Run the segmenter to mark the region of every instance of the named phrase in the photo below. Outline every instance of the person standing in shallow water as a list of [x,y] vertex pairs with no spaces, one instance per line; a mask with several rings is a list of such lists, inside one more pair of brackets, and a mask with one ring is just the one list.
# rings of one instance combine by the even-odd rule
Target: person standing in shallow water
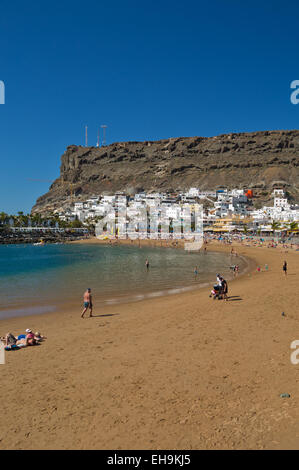
[[147,269],[148,271],[149,269],[149,261],[150,260],[146,259],[145,265]]
[[81,318],[84,318],[84,315],[89,307],[90,310],[90,315],[88,316],[92,317],[92,299],[91,290],[89,287],[85,292],[83,297],[84,307],[83,311],[81,315]]

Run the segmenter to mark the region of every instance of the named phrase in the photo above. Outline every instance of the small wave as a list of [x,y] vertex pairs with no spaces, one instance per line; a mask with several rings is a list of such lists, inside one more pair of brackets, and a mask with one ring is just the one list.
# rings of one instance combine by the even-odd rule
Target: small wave
[[104,304],[113,305],[123,303],[136,302],[141,301],[145,299],[156,298],[168,295],[173,295],[191,291],[200,288],[208,287],[211,283],[205,282],[207,283],[200,283],[195,285],[166,289],[161,291],[157,291],[135,295],[104,300]]
[[52,312],[56,310],[56,306],[35,306],[37,307],[32,307],[16,309],[4,310],[0,310],[0,317],[1,319],[10,317],[14,317],[32,315],[38,315],[40,314]]

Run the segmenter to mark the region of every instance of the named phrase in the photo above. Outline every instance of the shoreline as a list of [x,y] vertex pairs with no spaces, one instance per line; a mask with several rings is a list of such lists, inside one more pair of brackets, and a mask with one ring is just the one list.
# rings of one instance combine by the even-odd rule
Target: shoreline
[[[195,290],[203,289],[212,287],[213,280],[200,280],[200,275],[197,284],[186,284],[182,281],[182,286],[170,287],[159,290],[141,290],[134,294],[133,291],[121,295],[111,294],[112,298],[101,298],[98,302],[102,308],[109,306],[113,306],[145,301],[155,298],[167,297],[169,296],[186,294]],[[51,304],[45,300],[38,304],[34,298],[34,302],[19,303],[13,307],[0,311],[0,327],[2,321],[17,318],[53,314],[67,309],[79,307],[78,302],[72,301],[63,302],[61,301],[55,304]],[[161,241],[153,240],[118,240],[111,246],[118,246],[122,245],[142,248],[146,247],[176,249],[184,250],[184,240],[179,240],[178,243],[166,240]],[[73,244],[94,245],[110,245],[109,240],[99,240],[95,237],[86,239],[67,242]],[[238,277],[239,277],[254,269],[255,265],[253,261],[249,258],[240,256],[245,266],[239,272]],[[212,247],[207,251],[215,253],[224,253],[227,251],[223,247],[212,243]],[[232,273],[230,273],[225,276],[229,284],[237,278],[232,277]],[[12,317],[9,312],[13,312]],[[233,261],[238,260],[235,257]],[[30,311],[34,312],[30,315]],[[23,314],[22,312],[28,312]]]
[[[278,249],[233,245],[239,253],[252,259],[256,266],[269,265],[269,271],[259,272],[255,269],[241,275],[229,284],[229,302],[211,300],[204,289],[122,305],[101,307],[95,313],[95,318],[80,319],[80,311],[70,307],[61,312],[1,320],[1,334],[10,331],[20,333],[29,327],[46,335],[48,339],[40,347],[31,347],[6,354],[6,363],[1,369],[4,386],[0,393],[4,409],[0,426],[0,444],[3,449],[267,449],[296,448],[299,444],[299,412],[298,367],[290,363],[290,344],[295,338],[299,320],[298,301],[295,295],[299,266],[296,251],[286,253]],[[285,257],[289,265],[289,276],[284,279],[281,267]],[[220,245],[214,249],[230,251],[232,245]],[[290,399],[279,398],[281,393],[290,393]]]

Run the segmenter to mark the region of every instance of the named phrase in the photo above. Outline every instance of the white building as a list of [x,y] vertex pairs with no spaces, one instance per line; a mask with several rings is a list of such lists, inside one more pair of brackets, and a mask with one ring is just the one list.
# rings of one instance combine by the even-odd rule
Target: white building
[[274,189],[272,193],[272,196],[275,197],[284,197],[284,190],[282,189]]
[[[265,206],[261,209],[255,210],[249,206],[247,197],[243,189],[208,191],[201,192],[198,188],[192,187],[187,191],[175,195],[157,192],[148,194],[144,192],[136,194],[128,199],[123,192],[107,196],[94,196],[85,201],[75,202],[74,206],[59,214],[62,220],[73,220],[77,218],[84,223],[87,218],[106,217],[110,220],[116,215],[131,225],[133,221],[138,219],[138,215],[145,210],[152,219],[156,218],[155,227],[158,219],[162,224],[167,224],[171,218],[174,224],[180,223],[181,219],[189,218],[188,208],[185,210],[184,205],[188,203],[190,208],[201,198],[207,198],[213,205],[213,209],[208,209],[204,221],[207,224],[220,218],[234,216],[245,217],[250,216],[256,224],[266,225],[274,221],[278,221],[287,223],[299,220],[299,206],[291,207],[282,189],[275,189],[272,194],[274,198],[273,206]],[[144,227],[132,226],[131,230],[147,231]],[[215,202],[208,197],[217,198]],[[158,232],[157,226],[154,230]]]
[[280,207],[285,209],[289,209],[290,208],[290,204],[289,206],[287,198],[283,198],[275,197],[274,200],[274,207]]
[[200,191],[198,188],[190,188],[188,192],[186,194],[187,197],[199,197]]

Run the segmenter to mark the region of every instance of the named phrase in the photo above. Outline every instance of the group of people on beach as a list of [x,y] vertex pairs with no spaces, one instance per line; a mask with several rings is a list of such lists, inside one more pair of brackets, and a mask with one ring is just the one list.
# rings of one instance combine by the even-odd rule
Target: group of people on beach
[[4,337],[1,337],[1,340],[4,344],[6,350],[18,349],[24,347],[37,345],[46,338],[39,332],[34,332],[30,329],[26,329],[25,334],[21,334],[17,336],[13,335],[11,332],[7,333]]

